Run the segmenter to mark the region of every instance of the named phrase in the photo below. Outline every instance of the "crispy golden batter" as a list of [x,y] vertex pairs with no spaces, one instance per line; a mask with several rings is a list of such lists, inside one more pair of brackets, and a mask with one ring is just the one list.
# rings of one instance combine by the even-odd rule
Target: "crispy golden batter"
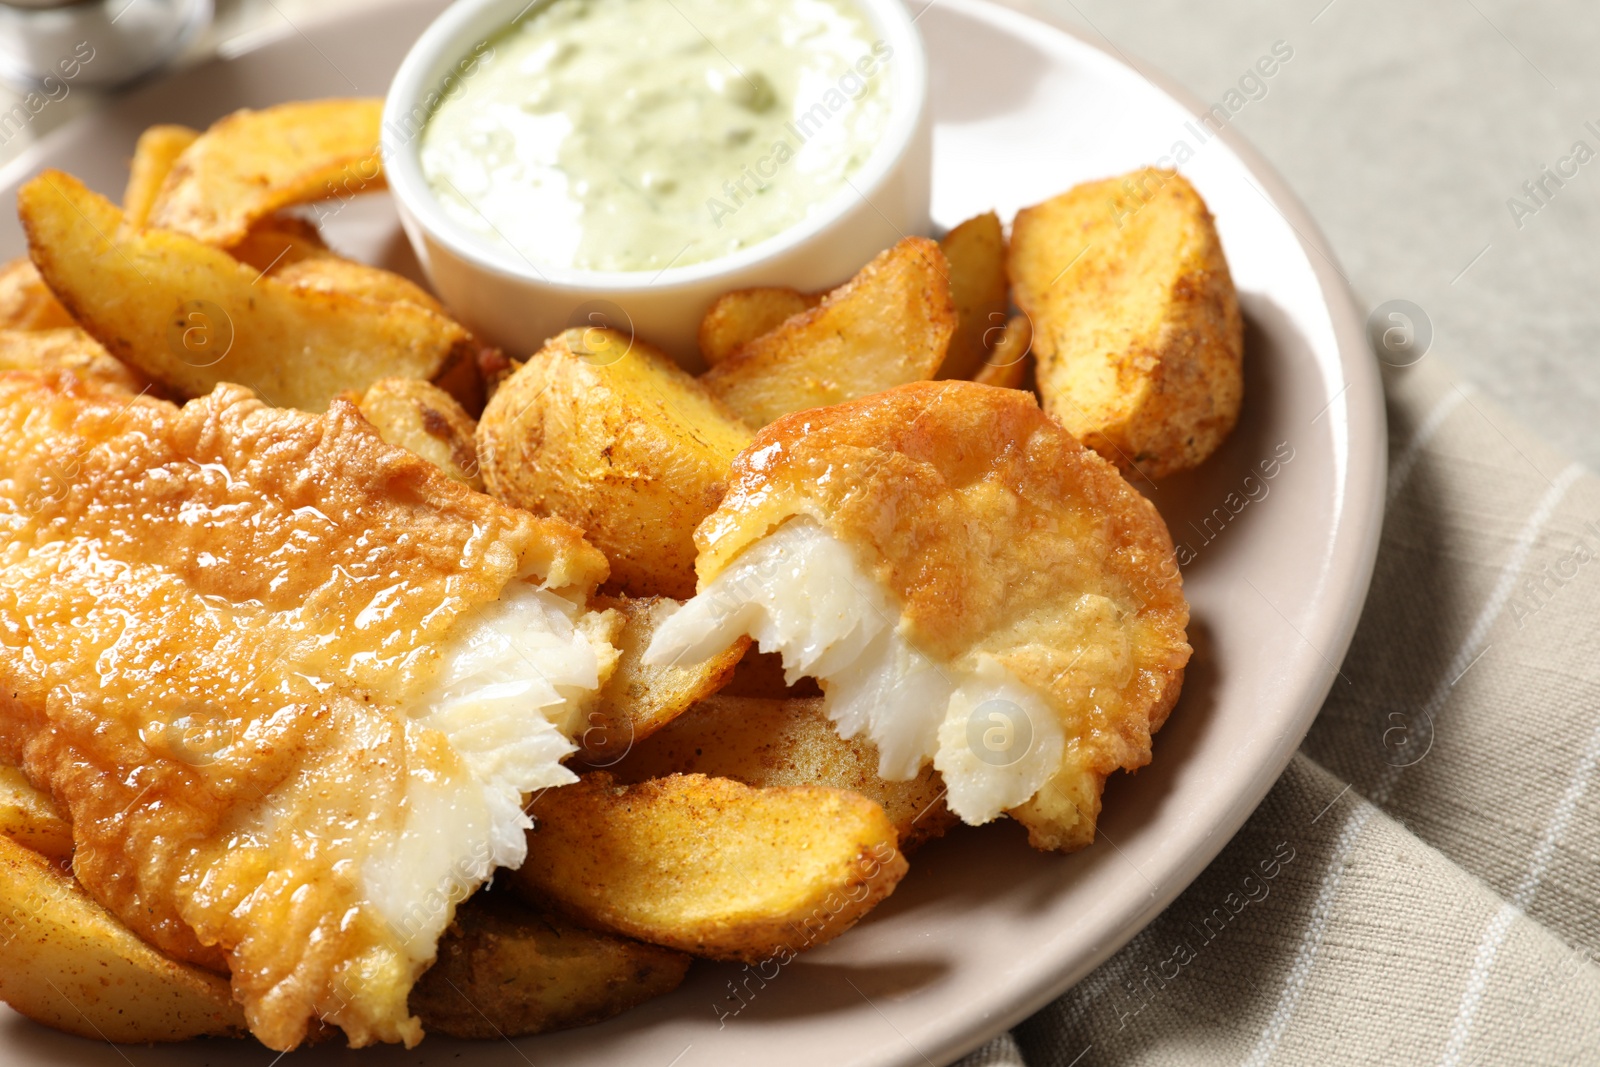
[[1198,465],[1223,441],[1237,421],[1242,392],[1242,322],[1233,283],[1210,212],[1192,186],[1178,174],[1150,169],[1111,180],[1087,183],[1017,214],[1008,258],[1016,303],[1032,319],[1039,386],[1045,409],[1084,442],[1126,471],[1135,469],[1152,478]]
[[[911,384],[846,404],[790,415],[768,426],[734,463],[733,480],[722,504],[697,530],[699,579],[703,590],[741,551],[791,517],[808,516],[858,551],[902,610],[905,635],[927,656],[964,670],[986,652],[1054,707],[1068,741],[1059,770],[1034,803],[1016,811],[1039,848],[1072,848],[1090,842],[1103,778],[1117,768],[1134,769],[1150,761],[1150,734],[1160,727],[1177,696],[1190,649],[1184,637],[1188,613],[1168,531],[1154,507],[1105,462],[1046,417],[1027,393],[956,381]],[[1074,803],[1038,811],[1057,796]]]
[[408,780],[431,775],[446,789],[464,780],[459,758],[440,733],[411,723],[402,711],[427,683],[452,628],[524,575],[581,598],[605,577],[605,560],[570,527],[505,507],[456,483],[413,454],[385,444],[348,401],[336,400],[323,416],[264,406],[244,389],[229,385],[184,406],[101,391],[71,376],[0,374],[0,654],[0,762],[20,765],[70,819],[79,853],[78,877],[91,894],[150,944],[178,960],[228,971],[253,1033],[274,1049],[294,1047],[315,1017],[344,1028],[352,1043],[419,1039],[405,996],[422,965],[359,889],[362,868],[401,827]]

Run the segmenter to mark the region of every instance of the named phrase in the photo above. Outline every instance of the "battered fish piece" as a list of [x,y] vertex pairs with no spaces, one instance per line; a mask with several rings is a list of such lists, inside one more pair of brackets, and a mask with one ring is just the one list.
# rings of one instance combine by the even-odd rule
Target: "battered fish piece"
[[16,765],[70,817],[82,885],[138,935],[175,959],[228,973],[253,1034],[274,1050],[296,1047],[316,1019],[342,1028],[353,1046],[422,1038],[406,999],[460,903],[498,866],[517,867],[525,857],[525,794],[576,780],[559,762],[575,749],[568,736],[616,658],[608,639],[616,620],[581,607],[608,570],[604,558],[569,525],[508,508],[453,481],[421,458],[386,444],[345,399],[320,415],[266,407],[245,389],[227,384],[184,406],[107,391],[71,374],[0,373],[0,672],[0,762]]
[[724,649],[740,634],[752,634],[763,652],[781,652],[789,682],[812,675],[824,685],[826,711],[844,737],[867,736],[878,748],[881,777],[909,780],[930,760],[948,785],[948,807],[969,824],[984,823],[1007,811],[1027,825],[1035,848],[1069,850],[1091,842],[1105,776],[1149,762],[1151,739],[1177,698],[1190,649],[1185,638],[1188,613],[1168,531],[1152,505],[1103,460],[1040,411],[1030,394],[960,381],[914,383],[846,404],[789,415],[768,426],[734,462],[730,492],[697,530],[699,594],[659,628],[646,659],[696,658]]

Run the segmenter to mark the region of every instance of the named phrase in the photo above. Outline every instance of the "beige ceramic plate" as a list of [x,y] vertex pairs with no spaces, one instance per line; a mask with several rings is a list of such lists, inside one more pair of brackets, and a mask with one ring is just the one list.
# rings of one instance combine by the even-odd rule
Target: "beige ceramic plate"
[[[1117,776],[1106,791],[1102,841],[1071,857],[1032,854],[1014,824],[962,831],[920,853],[904,886],[858,930],[762,979],[733,966],[699,965],[679,992],[600,1026],[516,1043],[465,1045],[430,1038],[419,1050],[312,1051],[288,1057],[286,1064],[600,1065],[630,1067],[726,1065],[876,1067],[946,1062],[1046,1003],[1115,950],[1170,902],[1220,850],[1281,772],[1324,697],[1353,630],[1367,588],[1381,516],[1385,445],[1381,388],[1359,321],[1313,223],[1267,166],[1230,136],[1208,137],[1186,107],[1150,78],[1059,28],[981,0],[936,0],[918,19],[930,49],[935,120],[934,217],[945,227],[992,207],[1004,216],[1071,185],[1150,163],[1184,143],[1194,155],[1183,166],[1215,212],[1248,319],[1245,416],[1230,442],[1198,472],[1163,483],[1151,494],[1193,560],[1185,567],[1196,653],[1181,702],[1156,744],[1154,764],[1136,777]],[[442,5],[436,0],[401,1],[283,30],[234,56],[155,84],[49,138],[0,175],[0,200],[40,166],[61,166],[115,197],[137,134],[149,122],[204,124],[234,108],[323,95],[382,94],[404,51]],[[0,1013],[0,1066],[268,1064],[273,1055],[244,1042],[123,1051],[49,1033]],[[327,223],[336,246],[404,268],[409,254],[387,202],[380,197],[346,206]],[[20,254],[24,244],[9,209],[0,221],[0,255]]]

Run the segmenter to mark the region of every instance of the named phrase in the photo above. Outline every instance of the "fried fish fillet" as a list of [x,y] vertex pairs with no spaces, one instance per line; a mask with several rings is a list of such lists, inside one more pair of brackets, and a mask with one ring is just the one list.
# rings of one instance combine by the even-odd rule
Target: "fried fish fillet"
[[882,778],[909,780],[930,760],[948,787],[948,807],[968,823],[982,823],[1008,811],[1027,825],[1036,848],[1067,850],[1091,842],[1105,776],[1149,762],[1152,738],[1176,700],[1190,650],[1185,636],[1188,614],[1169,534],[1155,509],[1106,462],[1041,412],[1029,394],[966,382],[914,383],[850,403],[790,415],[768,426],[735,461],[730,489],[719,507],[697,529],[698,595],[660,627],[645,658],[696,658],[724,648],[739,634],[753,635],[763,652],[781,651],[789,680],[814,675],[824,686],[827,713],[845,737],[865,735],[877,746]]
[[83,886],[145,941],[176,959],[228,973],[253,1034],[275,1050],[295,1047],[316,1020],[341,1027],[352,1045],[422,1038],[406,999],[458,904],[498,866],[518,866],[525,855],[525,793],[576,779],[559,762],[575,748],[567,737],[616,657],[608,638],[614,619],[581,608],[608,566],[573,527],[505,507],[454,482],[416,455],[385,444],[349,402],[338,399],[323,416],[266,407],[245,389],[227,384],[184,406],[107,391],[66,372],[0,374],[0,729],[0,762],[19,766],[70,817]]

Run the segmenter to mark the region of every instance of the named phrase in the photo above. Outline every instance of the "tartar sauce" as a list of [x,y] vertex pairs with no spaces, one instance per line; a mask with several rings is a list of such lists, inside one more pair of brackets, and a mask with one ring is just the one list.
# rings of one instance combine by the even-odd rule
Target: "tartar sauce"
[[660,270],[721,257],[767,239],[803,219],[849,183],[883,134],[889,117],[891,47],[874,36],[852,0],[550,0],[474,50],[453,87],[439,100],[422,133],[420,157],[426,179],[449,215],[535,264],[602,270]]

